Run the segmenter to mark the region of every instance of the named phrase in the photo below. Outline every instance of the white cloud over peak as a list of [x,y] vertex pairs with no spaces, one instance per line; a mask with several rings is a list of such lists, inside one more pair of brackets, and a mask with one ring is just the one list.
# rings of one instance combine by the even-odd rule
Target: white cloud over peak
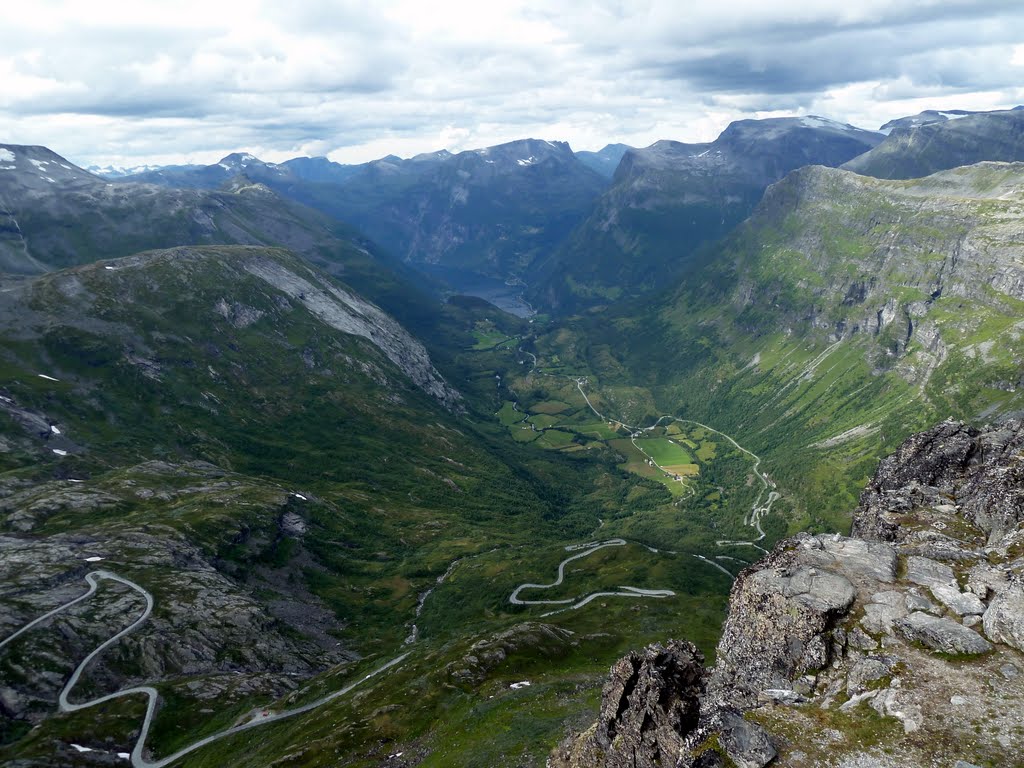
[[1011,0],[933,0],[834,2],[726,0],[716,3],[640,0],[482,2],[397,0],[370,5],[349,0],[296,0],[292,4],[139,0],[128,2],[38,0],[7,9],[0,30],[0,141],[44,144],[80,163],[212,162],[230,151],[247,150],[270,161],[320,152],[340,161],[359,162],[390,153],[408,155],[445,148],[455,151],[528,136],[566,140],[579,150],[618,141],[644,146],[658,139],[708,140],[734,118],[816,112],[868,128],[925,108],[999,108],[1024,102],[1020,74],[1024,59],[1017,31],[1024,27],[1024,6]]

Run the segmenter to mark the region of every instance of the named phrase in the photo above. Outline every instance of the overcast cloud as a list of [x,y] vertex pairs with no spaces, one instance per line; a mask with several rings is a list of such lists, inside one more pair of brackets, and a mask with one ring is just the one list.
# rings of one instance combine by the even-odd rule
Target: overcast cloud
[[642,147],[660,138],[709,141],[732,119],[813,113],[874,129],[889,119],[931,108],[997,109],[1024,103],[1024,4],[1013,0],[815,0],[720,0],[713,2],[634,0],[484,2],[401,0],[372,4],[347,0],[292,0],[291,4],[268,2],[36,0],[5,8],[0,29],[0,142],[44,144],[82,165],[211,162],[232,151],[247,150],[269,161],[323,153],[340,162],[360,162],[392,153],[404,156],[444,148],[456,151],[526,137],[566,140],[579,150],[619,141]]

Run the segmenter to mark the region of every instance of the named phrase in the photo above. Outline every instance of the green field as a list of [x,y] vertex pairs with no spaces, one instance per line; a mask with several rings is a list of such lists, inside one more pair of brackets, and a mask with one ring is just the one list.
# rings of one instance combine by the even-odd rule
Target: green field
[[539,429],[546,429],[560,423],[561,419],[551,415],[541,413],[536,415],[530,416],[527,421],[532,424],[534,424]]
[[529,410],[534,413],[556,415],[572,409],[569,404],[558,400],[550,400],[531,405]]
[[638,439],[636,443],[640,450],[652,458],[661,467],[693,464],[694,460],[690,453],[678,443],[667,438],[654,438],[650,439]]

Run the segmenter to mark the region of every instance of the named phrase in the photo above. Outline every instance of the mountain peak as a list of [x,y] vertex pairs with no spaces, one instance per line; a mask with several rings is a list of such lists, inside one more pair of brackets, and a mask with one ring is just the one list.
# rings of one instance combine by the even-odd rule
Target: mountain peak
[[218,164],[226,169],[238,167],[244,168],[251,164],[270,165],[265,163],[258,158],[251,154],[242,152],[236,152],[228,155],[221,159]]
[[0,144],[0,188],[8,187],[12,185],[30,189],[48,185],[64,184],[74,181],[88,180],[93,182],[99,180],[97,176],[75,165],[46,147],[25,145]]

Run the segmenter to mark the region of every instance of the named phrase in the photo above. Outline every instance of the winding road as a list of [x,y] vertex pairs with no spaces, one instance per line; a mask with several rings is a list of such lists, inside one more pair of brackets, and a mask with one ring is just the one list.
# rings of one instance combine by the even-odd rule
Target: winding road
[[345,687],[304,705],[276,713],[265,710],[248,722],[233,726],[199,740],[162,759],[151,761],[144,758],[145,744],[159,698],[158,690],[149,686],[139,686],[126,689],[81,703],[71,703],[69,696],[87,666],[102,652],[145,622],[152,612],[154,604],[153,595],[136,583],[104,569],[87,573],[85,579],[89,586],[86,592],[26,624],[0,642],[0,650],[20,636],[60,613],[92,596],[97,590],[99,581],[105,579],[121,583],[136,591],[144,598],[146,606],[141,616],[127,627],[99,645],[80,662],[59,694],[58,703],[60,712],[76,712],[114,699],[138,694],[145,695],[148,700],[146,712],[130,760],[133,768],[161,768],[206,745],[236,733],[311,711],[330,701],[346,694],[364,682],[402,662],[410,653],[403,653]]
[[626,546],[628,541],[618,538],[601,542],[589,542],[585,544],[570,545],[565,547],[566,551],[584,550],[566,558],[559,563],[556,580],[548,584],[525,583],[518,586],[509,597],[509,602],[515,605],[565,605],[565,608],[541,614],[545,617],[569,610],[576,610],[601,597],[663,598],[675,596],[672,590],[656,590],[620,585],[617,592],[603,591],[591,593],[581,598],[574,598],[551,600],[523,600],[519,596],[523,590],[532,589],[547,590],[563,584],[566,564],[587,557],[604,548]]
[[[776,489],[776,484],[760,471],[761,458],[748,449],[742,446],[730,435],[710,426],[697,421],[664,415],[658,418],[652,425],[645,427],[630,425],[618,419],[611,419],[630,432],[631,442],[636,449],[650,460],[654,466],[667,475],[673,475],[655,461],[653,457],[636,444],[636,439],[642,432],[651,431],[665,421],[672,421],[685,424],[692,424],[719,435],[741,452],[747,455],[753,460],[752,471],[762,487],[749,512],[744,516],[744,524],[755,529],[758,534],[756,538],[747,540],[716,540],[717,546],[740,546],[751,547],[767,554],[768,550],[758,544],[767,537],[760,520],[771,511],[773,504],[782,496]],[[538,360],[535,354],[525,350],[520,344],[517,351],[531,358],[532,366],[530,372],[554,378],[569,378],[574,380],[577,388],[590,410],[603,421],[609,421],[609,417],[599,411],[592,403],[583,387],[589,380],[585,377],[544,373],[538,367]],[[699,559],[733,576],[730,572],[707,558],[695,555]],[[518,403],[513,402],[514,406],[518,411]],[[768,495],[762,503],[766,491]],[[684,479],[678,482],[685,484]]]

